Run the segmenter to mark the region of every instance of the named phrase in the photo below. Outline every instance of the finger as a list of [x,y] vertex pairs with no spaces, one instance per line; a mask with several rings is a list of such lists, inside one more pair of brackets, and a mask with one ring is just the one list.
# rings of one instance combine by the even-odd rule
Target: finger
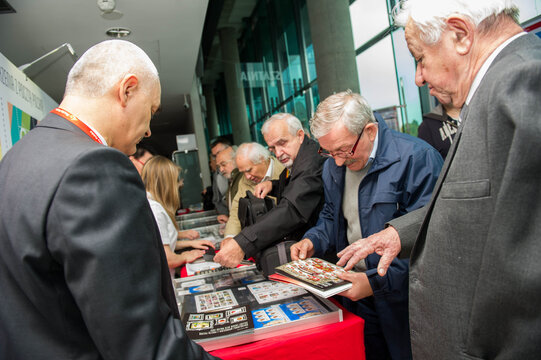
[[344,266],[350,259],[355,253],[350,247],[346,248],[336,255],[340,258],[338,262],[337,261],[337,265],[342,266]]
[[293,246],[290,248],[290,252],[291,258],[294,262],[295,261],[299,259],[298,254],[299,256],[299,250],[297,246]]
[[387,252],[382,255],[378,264],[378,273],[380,276],[384,276],[386,274],[387,270],[394,258],[395,257],[391,254]]
[[353,269],[357,263],[363,259],[363,258],[356,254],[352,254],[354,255],[349,259],[345,267],[344,265],[344,270],[348,271],[349,270]]
[[348,276],[350,275],[346,272],[339,272],[335,275],[339,278],[343,280],[347,280],[350,281]]
[[306,259],[308,250],[308,245],[306,243],[302,243],[304,244],[301,244],[299,254],[299,258],[303,260]]

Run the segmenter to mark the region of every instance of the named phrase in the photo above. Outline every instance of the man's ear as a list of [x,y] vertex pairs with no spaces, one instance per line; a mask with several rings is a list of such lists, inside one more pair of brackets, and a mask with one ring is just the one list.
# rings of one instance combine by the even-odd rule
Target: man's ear
[[459,16],[453,16],[446,19],[447,29],[452,32],[454,46],[457,53],[461,55],[465,55],[469,53],[472,47],[475,28],[469,20]]
[[132,97],[135,91],[139,85],[139,82],[137,76],[133,74],[128,74],[124,76],[119,85],[118,92],[118,97],[120,102],[123,107],[126,107],[129,99]]
[[378,127],[377,123],[373,122],[375,123],[369,123],[365,126],[365,130],[363,131],[367,132],[368,137],[371,142],[375,141],[375,139],[377,135],[377,131]]
[[303,142],[305,133],[303,129],[299,129],[296,134],[300,139],[301,145],[302,143]]

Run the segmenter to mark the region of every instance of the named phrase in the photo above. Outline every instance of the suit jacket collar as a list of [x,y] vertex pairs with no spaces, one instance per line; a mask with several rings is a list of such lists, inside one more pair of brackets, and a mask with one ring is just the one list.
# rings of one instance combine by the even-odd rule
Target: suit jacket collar
[[290,175],[292,177],[297,174],[298,171],[305,169],[307,165],[315,164],[315,159],[321,157],[318,152],[319,148],[319,144],[317,142],[305,135],[303,142],[300,147],[297,155],[293,164],[291,168]]
[[82,130],[72,123],[62,117],[52,113],[48,113],[43,120],[40,121],[35,127],[41,127],[54,128],[73,132],[83,134],[88,137]]
[[515,35],[508,39],[497,47],[485,61],[479,70],[474,79],[471,86],[466,99],[465,104],[469,105],[470,102],[476,91],[479,87],[481,82],[492,65],[505,49],[509,47],[510,44],[520,38],[526,35],[525,31],[520,33]]

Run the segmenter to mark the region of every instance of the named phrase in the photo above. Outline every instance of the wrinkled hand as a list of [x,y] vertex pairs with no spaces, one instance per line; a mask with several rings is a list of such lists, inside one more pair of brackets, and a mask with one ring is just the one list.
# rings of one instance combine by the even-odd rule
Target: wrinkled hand
[[204,255],[205,251],[203,250],[189,250],[191,251],[186,251],[181,254],[182,257],[183,255],[185,262],[186,263],[190,263],[196,260]]
[[179,239],[186,239],[186,238],[191,240],[199,238],[200,236],[199,232],[194,230],[185,230],[183,231],[179,231],[178,236]]
[[218,215],[217,217],[217,221],[222,224],[226,223],[228,221],[229,217],[228,215]]
[[187,240],[189,241],[184,241],[187,247],[193,247],[191,248],[206,250],[210,248],[214,248],[214,244],[209,240]]
[[338,273],[337,276],[343,280],[349,281],[353,284],[351,288],[345,291],[338,294],[339,295],[346,297],[354,301],[356,301],[364,298],[373,295],[373,292],[367,277],[365,273],[355,273],[345,272],[343,273]]
[[233,268],[239,265],[243,259],[245,254],[244,252],[238,244],[233,238],[226,238],[221,243],[220,250],[215,256],[213,260],[223,266]]
[[258,197],[259,198],[264,198],[272,189],[272,182],[270,181],[265,181],[255,186],[254,191],[254,196]]
[[397,231],[391,226],[390,226],[385,229],[364,239],[358,240],[341,251],[337,254],[340,259],[337,263],[337,265],[342,266],[347,270],[353,268],[358,262],[374,252],[381,256],[378,266],[378,273],[380,276],[384,276],[393,259],[400,253],[401,249],[400,239]]
[[291,246],[290,249],[291,259],[294,260],[305,259],[313,256],[315,251],[314,248],[312,241],[306,238]]

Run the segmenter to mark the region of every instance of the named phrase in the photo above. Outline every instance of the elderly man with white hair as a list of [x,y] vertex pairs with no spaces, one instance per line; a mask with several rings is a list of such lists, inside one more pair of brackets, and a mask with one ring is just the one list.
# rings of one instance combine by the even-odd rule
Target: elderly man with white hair
[[375,251],[383,255],[378,268],[383,275],[389,262],[400,252],[400,256],[410,256],[410,323],[413,354],[417,359],[535,359],[541,355],[541,261],[541,193],[540,189],[541,157],[540,145],[541,133],[541,40],[534,35],[526,34],[518,24],[518,9],[511,1],[501,0],[410,0],[402,3],[395,11],[396,23],[405,27],[405,36],[411,53],[417,61],[416,85],[421,86],[427,83],[432,95],[449,98],[455,107],[463,107],[460,126],[429,204],[423,209],[393,220],[385,230],[352,245],[341,254],[341,263],[351,266],[361,258]]
[[221,244],[221,251],[215,256],[215,261],[226,265],[225,259],[229,258],[227,243],[241,231],[241,226],[238,216],[238,209],[239,199],[246,196],[246,191],[254,191],[255,186],[264,181],[277,179],[284,168],[284,166],[273,157],[268,150],[260,144],[253,142],[251,143],[244,143],[239,146],[235,155],[235,160],[237,165],[238,171],[244,175],[238,184],[238,190],[232,201],[226,226],[224,231],[225,237]]
[[[305,233],[302,240],[291,247],[292,260],[314,256],[335,255],[349,244],[383,229],[387,221],[424,206],[429,200],[443,161],[438,152],[422,140],[390,129],[380,115],[373,112],[365,99],[359,94],[347,90],[328,97],[319,104],[310,124],[311,130],[321,146],[320,152],[328,158],[324,165],[322,175],[325,194],[325,202],[316,225]],[[408,323],[408,260],[394,260],[387,277],[377,276],[376,266],[379,259],[378,255],[373,254],[357,265],[359,272],[348,274],[346,280],[354,282],[352,289],[340,294],[346,298],[339,298],[347,309],[364,318],[364,341],[367,360],[402,359],[411,359]]]
[[255,258],[263,270],[265,274],[274,273],[274,267],[290,260],[288,246],[300,239],[306,230],[315,224],[324,201],[323,186],[321,175],[323,164],[326,159],[318,154],[319,144],[305,135],[300,120],[293,115],[285,113],[279,113],[266,120],[261,129],[262,134],[270,149],[285,168],[277,180],[262,182],[256,186],[254,191],[255,195],[261,198],[268,194],[277,199],[277,206],[264,215],[258,222],[246,227],[222,248],[217,258],[224,266],[236,266],[245,256]]

